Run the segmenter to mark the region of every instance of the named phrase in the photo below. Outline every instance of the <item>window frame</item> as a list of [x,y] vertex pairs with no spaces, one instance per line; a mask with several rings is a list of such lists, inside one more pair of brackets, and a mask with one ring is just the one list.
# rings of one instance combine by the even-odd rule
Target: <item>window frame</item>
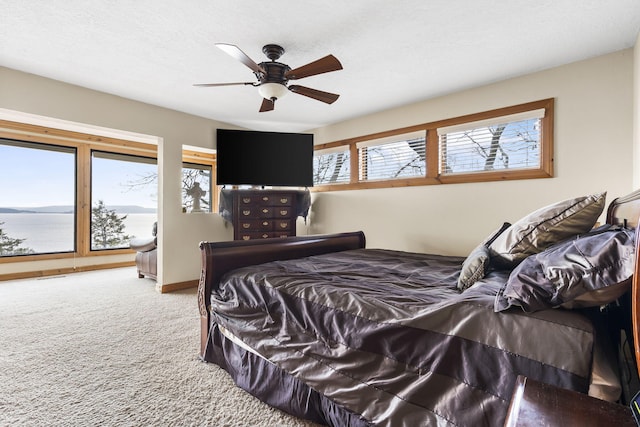
[[[351,174],[349,183],[342,183],[315,185],[311,190],[316,192],[399,187],[446,184],[466,183],[545,178],[553,177],[554,98],[540,100],[492,110],[391,130],[323,144],[319,144],[314,147],[314,152],[346,146],[350,154],[350,168]],[[438,129],[527,112],[540,109],[546,110],[544,116],[540,121],[540,164],[539,168],[523,169],[484,171],[450,174],[440,174],[440,146]],[[359,179],[360,161],[358,154],[357,145],[367,141],[391,137],[419,131],[425,131],[426,174],[420,177],[368,181]]]
[[[314,147],[314,157],[313,161],[314,167],[314,186],[329,185],[342,185],[349,184],[350,176],[351,154],[348,146],[339,145],[335,149],[331,148],[319,150]],[[345,153],[347,156],[348,164],[344,159],[340,164],[340,169],[346,164],[349,168],[348,173],[345,173],[347,181],[341,179],[337,181],[330,184],[322,183],[324,184],[317,184],[315,180],[316,176],[315,166],[316,160],[316,155],[321,156],[329,155],[334,153],[338,153],[340,154]],[[338,173],[339,178],[343,173]]]
[[[112,155],[111,160],[129,162],[137,162],[155,165],[157,171],[157,156],[143,156],[139,154],[124,153],[119,151],[117,152],[112,150],[98,149],[93,148],[89,150],[90,168],[92,172],[92,176],[90,177],[91,187],[89,193],[91,210],[101,198],[95,198],[93,192],[93,185],[95,181],[93,174],[93,163],[96,158],[101,159],[107,159]],[[125,249],[129,250],[129,248],[125,246],[94,249],[93,246],[93,237],[91,234],[91,230],[93,218],[91,214],[89,217],[89,249],[92,253],[99,252],[106,253],[104,252],[113,253],[116,251]],[[119,213],[118,216],[123,217]]]
[[[358,151],[359,161],[359,182],[392,181],[404,178],[376,178],[369,176],[378,173],[386,172],[385,168],[376,169],[375,164],[371,164],[372,168],[369,164],[372,155],[376,155],[374,149],[379,148],[394,150],[390,146],[400,143],[408,143],[419,138],[425,141],[425,163],[419,167],[424,167],[426,175],[426,140],[423,130],[417,132],[407,133],[395,134],[390,137],[373,139],[356,143],[356,147]],[[407,179],[415,178],[421,176],[416,174],[404,177]],[[370,149],[374,154],[370,153]],[[417,152],[414,153],[419,156]]]
[[133,253],[131,249],[127,248],[113,249],[91,250],[91,236],[90,232],[91,214],[91,154],[92,150],[144,157],[157,159],[157,146],[150,144],[94,135],[83,133],[3,120],[0,120],[0,137],[22,141],[54,146],[62,146],[76,148],[76,207],[75,252],[66,252],[0,257],[0,264],[9,263],[98,256],[124,254]]
[[[78,197],[78,170],[77,166],[78,162],[78,151],[76,147],[71,146],[64,144],[43,143],[35,141],[28,141],[24,139],[14,138],[8,138],[0,135],[0,139],[7,141],[13,141],[17,144],[8,144],[11,145],[35,150],[52,151],[57,151],[73,155],[73,198],[75,204]],[[35,256],[42,257],[48,257],[52,255],[64,255],[77,253],[78,235],[78,222],[77,207],[74,203],[73,227],[74,225],[72,241],[73,245],[73,249],[64,251],[38,252],[31,254],[21,254],[4,256],[0,257],[0,261],[4,259],[16,259],[20,260]]]
[[[210,193],[210,210],[204,213],[218,213],[218,196],[220,188],[217,184],[216,179],[216,154],[208,150],[201,150],[187,149],[183,148],[182,153],[182,168],[183,170],[186,164],[196,165],[211,168],[210,187],[208,190]],[[193,213],[191,212],[183,212],[186,213]]]

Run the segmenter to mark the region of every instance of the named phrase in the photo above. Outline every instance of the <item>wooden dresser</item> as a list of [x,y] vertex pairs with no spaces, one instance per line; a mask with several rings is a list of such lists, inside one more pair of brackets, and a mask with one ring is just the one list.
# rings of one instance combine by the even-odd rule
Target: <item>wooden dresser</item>
[[296,219],[298,215],[296,208],[296,191],[276,190],[238,190],[233,192],[233,208],[234,240],[250,240],[254,239],[288,237],[296,235]]

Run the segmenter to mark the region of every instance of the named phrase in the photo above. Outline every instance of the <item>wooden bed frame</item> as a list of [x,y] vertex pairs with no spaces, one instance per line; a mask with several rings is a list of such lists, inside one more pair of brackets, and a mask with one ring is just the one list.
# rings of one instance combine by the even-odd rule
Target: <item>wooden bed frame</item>
[[628,195],[614,199],[608,206],[606,220],[607,224],[622,225],[635,229],[635,248],[636,258],[634,272],[630,294],[631,323],[633,351],[634,362],[636,367],[636,371],[640,376],[640,333],[640,258],[638,255],[640,252],[640,227],[638,227],[640,220],[640,190],[636,190]]
[[227,272],[241,267],[260,264],[272,261],[292,259],[365,247],[365,237],[363,232],[351,232],[318,236],[302,236],[274,239],[216,242],[208,243],[202,242],[200,246],[202,253],[202,268],[198,292],[198,301],[201,320],[201,336],[200,357],[204,358],[209,337],[210,319],[210,303],[211,292],[219,283],[222,276]]
[[[200,244],[202,255],[202,269],[198,292],[198,300],[201,319],[201,334],[200,357],[204,360],[208,360],[206,353],[210,324],[210,298],[212,289],[218,286],[221,278],[226,272],[245,266],[259,264],[277,260],[292,259],[365,247],[365,236],[361,231],[328,235],[294,237],[279,239],[270,239],[250,241],[204,242]],[[640,216],[640,189],[628,195],[615,199],[608,206],[606,220],[608,224],[623,225],[636,229],[636,254],[639,253],[640,241],[640,227],[637,227]],[[640,288],[640,263],[637,256],[630,299],[630,315],[625,316],[632,320],[627,330],[632,332],[630,347],[634,358],[633,363],[640,375],[640,369],[636,361],[640,360]]]

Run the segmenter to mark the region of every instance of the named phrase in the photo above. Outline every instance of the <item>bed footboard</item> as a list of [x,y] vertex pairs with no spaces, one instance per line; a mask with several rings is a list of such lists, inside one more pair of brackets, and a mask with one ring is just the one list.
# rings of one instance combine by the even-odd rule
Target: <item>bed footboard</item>
[[202,267],[198,291],[198,301],[201,320],[201,340],[200,357],[204,358],[209,334],[210,322],[210,297],[212,290],[216,289],[223,275],[227,272],[241,267],[265,263],[270,261],[291,259],[361,248],[365,248],[365,237],[363,231],[325,235],[303,236],[275,239],[245,241],[201,242],[200,247],[202,259]]

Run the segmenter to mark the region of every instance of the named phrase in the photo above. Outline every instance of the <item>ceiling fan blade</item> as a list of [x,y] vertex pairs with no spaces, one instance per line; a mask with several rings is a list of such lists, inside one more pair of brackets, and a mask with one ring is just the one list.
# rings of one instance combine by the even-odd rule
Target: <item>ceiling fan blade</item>
[[254,83],[250,82],[238,82],[234,83],[219,83],[199,84],[195,84],[192,86],[203,87],[211,87],[224,86],[245,85],[254,85]]
[[320,59],[300,67],[291,70],[285,73],[285,77],[290,80],[297,79],[333,71],[341,70],[343,67],[337,58],[332,55],[328,55]]
[[328,104],[332,104],[334,102],[338,99],[340,95],[322,91],[302,86],[296,85],[288,86],[289,90],[295,93],[309,97]]
[[259,111],[259,112],[263,112],[270,111],[274,110],[275,104],[276,103],[272,100],[269,100],[265,98],[264,97]]
[[241,62],[252,70],[257,73],[266,74],[266,71],[262,68],[256,63],[239,48],[234,45],[222,43],[216,43],[215,45],[229,55]]

